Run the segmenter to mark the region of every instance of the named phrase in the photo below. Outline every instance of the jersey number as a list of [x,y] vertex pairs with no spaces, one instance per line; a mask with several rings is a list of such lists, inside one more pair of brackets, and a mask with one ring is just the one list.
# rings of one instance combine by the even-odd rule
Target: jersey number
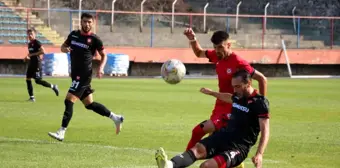
[[73,80],[71,85],[71,89],[76,90],[78,87],[80,82],[75,80]]
[[232,151],[230,152],[230,156],[233,160],[234,158],[238,153],[239,155],[239,151]]

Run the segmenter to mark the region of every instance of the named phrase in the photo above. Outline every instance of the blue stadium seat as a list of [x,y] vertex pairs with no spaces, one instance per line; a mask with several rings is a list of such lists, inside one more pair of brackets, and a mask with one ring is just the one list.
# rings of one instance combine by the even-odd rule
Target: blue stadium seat
[[27,22],[25,21],[0,21],[0,24],[13,24],[18,25],[23,24],[27,24]]
[[[27,40],[9,40],[8,39],[9,43],[14,44],[27,44]],[[39,41],[43,44],[49,45],[54,44],[48,40],[41,40]]]
[[7,14],[5,15],[0,15],[0,19],[3,18],[22,18],[20,16]]
[[8,39],[9,43],[14,44],[27,44],[27,40],[9,40]]
[[2,40],[0,40],[0,44],[3,44],[5,42]]
[[[22,31],[26,31],[27,29],[28,28],[16,27],[0,27],[0,30],[9,30]],[[39,32],[38,34],[40,34]]]
[[13,11],[9,8],[0,8],[0,11],[3,12],[10,12]]

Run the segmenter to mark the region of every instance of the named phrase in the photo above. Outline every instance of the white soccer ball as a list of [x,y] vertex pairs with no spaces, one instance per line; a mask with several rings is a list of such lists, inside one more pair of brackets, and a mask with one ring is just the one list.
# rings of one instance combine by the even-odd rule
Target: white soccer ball
[[186,73],[186,69],[183,63],[180,61],[176,59],[171,59],[165,62],[164,62],[161,68],[161,75],[162,77],[167,83],[172,84],[176,84],[180,82],[184,77]]

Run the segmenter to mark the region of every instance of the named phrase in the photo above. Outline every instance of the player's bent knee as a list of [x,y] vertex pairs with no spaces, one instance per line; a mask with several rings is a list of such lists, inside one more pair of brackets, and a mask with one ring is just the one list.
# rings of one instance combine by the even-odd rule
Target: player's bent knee
[[66,99],[74,103],[78,100],[78,97],[73,94],[68,92],[65,99]]
[[206,158],[207,155],[205,146],[203,144],[199,143],[198,143],[190,150],[192,150],[197,159],[201,159]]
[[93,103],[94,101],[93,102],[93,98],[92,94],[87,95],[84,99],[82,96],[81,100],[85,107]]

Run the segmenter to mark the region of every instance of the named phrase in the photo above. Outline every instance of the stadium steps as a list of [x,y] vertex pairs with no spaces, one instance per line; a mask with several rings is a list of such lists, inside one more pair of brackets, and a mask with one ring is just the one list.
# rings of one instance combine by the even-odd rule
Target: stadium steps
[[[60,42],[64,40],[58,33],[50,28],[51,27],[46,26],[42,20],[31,13],[28,13],[28,17],[30,18],[29,23],[29,25],[34,25],[35,30],[36,30],[42,34],[46,39],[50,41],[55,45],[60,45],[64,42]],[[23,12],[19,13],[16,13],[20,16],[24,18],[27,18],[27,12]]]
[[64,38],[59,35],[56,31],[49,27],[45,25],[38,25],[40,26],[36,26],[36,29],[42,34],[46,37],[46,39],[50,40],[54,45],[58,45],[58,46],[63,44],[64,40]]
[[16,6],[17,2],[16,4],[16,0],[1,0],[1,2],[2,2],[7,6]]
[[[29,25],[30,25],[33,27],[44,36],[47,40],[51,41],[54,45],[60,45],[64,42],[64,38],[59,35],[56,31],[51,29],[50,27],[46,26],[44,22],[39,18],[35,15],[30,12],[28,13],[22,10],[20,12],[19,10],[17,11],[13,10],[16,12],[13,12],[22,18],[22,19],[27,20],[27,17],[29,21]],[[16,4],[16,0],[5,0],[4,3],[8,6],[15,6]]]

